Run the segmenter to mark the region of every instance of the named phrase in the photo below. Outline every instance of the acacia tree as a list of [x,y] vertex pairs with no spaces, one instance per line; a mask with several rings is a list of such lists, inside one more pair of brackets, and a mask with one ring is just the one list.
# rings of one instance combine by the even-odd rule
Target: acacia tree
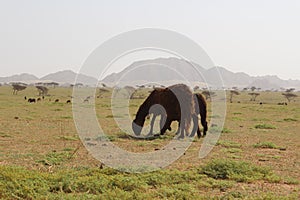
[[296,89],[294,88],[290,88],[285,90],[287,91],[285,92],[289,93],[294,91]]
[[23,86],[18,84],[14,84],[12,85],[13,89],[13,94],[17,95],[18,91],[22,91],[22,90],[26,89],[26,86]]
[[261,95],[260,94],[255,92],[250,92],[252,93],[248,93],[251,97],[250,101],[256,101],[257,96]]
[[48,94],[48,88],[44,86],[36,86],[37,90],[38,88],[39,96],[42,96],[40,95],[45,96]]
[[231,103],[234,101],[232,100],[234,95],[240,95],[240,93],[239,92],[235,90],[231,90],[230,93],[230,103]]
[[195,93],[197,90],[199,90],[200,87],[199,86],[195,86],[193,89]]
[[253,86],[249,89],[252,91],[256,90],[256,88],[257,87]]
[[210,101],[212,97],[215,96],[215,92],[211,92],[211,91],[206,90],[201,93],[205,96],[206,100],[210,99]]
[[282,94],[288,101],[289,102],[298,96],[298,95],[295,94],[290,92],[285,92],[287,93],[282,93]]

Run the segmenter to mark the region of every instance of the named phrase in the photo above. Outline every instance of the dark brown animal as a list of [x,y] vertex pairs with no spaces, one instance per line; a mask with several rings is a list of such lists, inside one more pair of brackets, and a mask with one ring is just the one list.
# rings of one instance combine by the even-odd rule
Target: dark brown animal
[[66,103],[69,104],[71,103],[71,100],[67,100]]
[[41,98],[37,98],[37,101],[41,101]]
[[30,103],[36,103],[36,99],[34,98],[29,98],[28,101]]
[[179,125],[180,138],[184,138],[184,130],[187,134],[188,129],[189,129],[192,118],[197,128],[198,126],[198,120],[195,120],[195,113],[193,95],[189,87],[183,84],[177,84],[164,89],[158,88],[151,92],[148,97],[140,107],[137,113],[135,118],[132,123],[132,129],[136,135],[140,135],[143,126],[147,115],[153,113],[154,116],[161,115],[163,123],[165,121],[163,128],[161,128],[160,134],[164,134],[167,129],[169,129],[170,125],[172,121],[180,119],[180,127]]
[[56,98],[55,103],[59,102],[59,99],[57,99]]
[[[207,118],[207,104],[205,98],[199,93],[195,93],[194,96],[195,114],[197,115],[193,115],[193,120],[195,124],[195,121],[198,121],[198,117],[196,117],[200,114],[201,123],[203,127],[203,136],[205,136],[208,129],[206,118]],[[197,128],[197,135],[199,139],[201,136],[201,132],[199,126],[197,127],[194,126],[194,130]],[[151,126],[150,131],[154,130],[153,129],[153,127],[156,116],[153,115],[153,117],[150,126]],[[165,125],[167,129],[164,130],[171,130],[171,126],[170,128],[172,122],[169,122],[171,123]],[[180,125],[180,116],[178,116],[178,119],[176,119]],[[162,124],[164,123],[163,119],[164,120],[162,116],[160,124]],[[192,131],[192,134],[189,136],[193,137],[195,132],[195,131]],[[179,130],[178,128],[177,132],[177,134]]]

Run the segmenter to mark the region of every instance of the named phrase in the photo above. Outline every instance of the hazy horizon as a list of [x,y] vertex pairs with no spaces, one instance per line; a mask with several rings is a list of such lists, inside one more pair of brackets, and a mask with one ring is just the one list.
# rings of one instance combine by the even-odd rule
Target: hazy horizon
[[[185,2],[177,0],[142,2],[134,0],[129,2],[111,1],[107,2],[101,1],[82,1],[58,0],[42,2],[37,0],[22,1],[18,0],[0,1],[0,23],[1,27],[0,36],[0,64],[1,68],[0,77],[5,77],[17,74],[26,73],[32,74],[40,78],[50,73],[65,70],[78,71],[91,52],[101,44],[112,37],[121,33],[141,28],[158,28],[172,30],[184,35],[195,41],[203,48],[213,61],[216,66],[221,66],[232,72],[243,72],[253,76],[275,75],[284,80],[292,79],[300,80],[300,27],[300,2],[293,0],[285,1],[257,0],[244,2],[231,0],[227,1],[193,1]],[[136,60],[133,55],[132,60],[128,60],[114,70],[120,71]]]

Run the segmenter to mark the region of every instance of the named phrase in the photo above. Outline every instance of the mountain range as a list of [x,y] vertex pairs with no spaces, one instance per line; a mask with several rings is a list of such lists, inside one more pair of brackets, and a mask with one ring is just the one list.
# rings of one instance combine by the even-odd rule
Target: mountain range
[[59,72],[51,73],[49,74],[40,78],[39,78],[34,75],[26,73],[23,73],[18,75],[14,75],[6,77],[0,77],[0,83],[21,82],[29,84],[31,83],[44,82],[56,82],[62,84],[72,84],[75,82],[77,76],[77,80],[77,81],[86,85],[91,85],[97,82],[97,79],[93,77],[81,74],[78,75],[78,78],[76,73],[70,70],[64,70]]
[[[169,85],[174,83],[183,82],[187,80],[194,83],[195,85],[199,85],[213,87],[216,82],[220,81],[219,74],[221,75],[224,87],[228,88],[235,87],[241,88],[254,86],[265,90],[285,88],[292,88],[300,89],[300,80],[283,80],[278,77],[273,75],[261,76],[251,76],[242,72],[234,73],[222,67],[215,67],[208,69],[206,69],[193,62],[188,62],[185,60],[171,57],[169,58],[160,58],[149,60],[136,61],[118,73],[113,73],[105,77],[101,82],[111,86],[117,85],[121,86],[128,85],[133,85],[133,86],[145,83],[153,83],[165,85]],[[0,83],[19,82],[29,83],[44,82],[56,82],[62,84],[74,84],[77,74],[70,70],[65,70],[49,74],[43,77],[39,78],[31,74],[24,73],[7,77],[0,77]],[[77,83],[81,83],[87,85],[92,85],[98,82],[95,77],[79,74],[77,78]]]
[[174,83],[183,82],[185,79],[197,85],[201,84],[205,86],[214,87],[216,83],[220,82],[220,75],[223,82],[223,86],[226,88],[236,87],[241,88],[256,86],[255,87],[267,90],[285,88],[292,88],[300,89],[300,80],[283,80],[274,75],[260,76],[251,76],[242,72],[234,73],[222,67],[214,67],[207,70],[196,63],[192,62],[188,62],[185,60],[171,57],[169,58],[159,58],[151,60],[146,60],[134,62],[119,73],[113,73],[105,77],[102,81],[108,84],[115,85],[115,84],[124,85],[132,83],[139,84],[145,82],[156,82],[166,86]]

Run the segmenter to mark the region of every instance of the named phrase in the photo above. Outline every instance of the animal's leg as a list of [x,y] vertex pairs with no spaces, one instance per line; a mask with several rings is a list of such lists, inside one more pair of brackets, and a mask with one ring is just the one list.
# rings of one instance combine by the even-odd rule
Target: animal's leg
[[178,128],[176,132],[176,134],[177,136],[180,132],[180,124],[181,126],[180,121],[179,119],[178,124]]
[[[163,128],[161,128],[160,134],[162,135],[166,132],[167,128],[168,130],[170,126],[172,121],[171,121],[167,116],[166,121],[164,124]],[[162,123],[162,120],[161,121]]]
[[190,137],[194,137],[194,136],[197,130],[197,136],[200,137],[201,137],[201,133],[199,127],[198,121],[198,117],[195,113],[192,117],[193,123],[193,129],[191,133]]
[[155,114],[154,113],[150,124],[150,130],[148,134],[148,135],[152,135],[153,133],[153,128],[155,120],[157,115]]
[[206,120],[201,117],[201,123],[204,129],[203,130],[203,136],[205,136],[208,129],[207,122]]
[[183,139],[184,137],[185,126],[185,122],[181,123],[181,126],[179,127],[180,131],[180,134],[179,139]]

